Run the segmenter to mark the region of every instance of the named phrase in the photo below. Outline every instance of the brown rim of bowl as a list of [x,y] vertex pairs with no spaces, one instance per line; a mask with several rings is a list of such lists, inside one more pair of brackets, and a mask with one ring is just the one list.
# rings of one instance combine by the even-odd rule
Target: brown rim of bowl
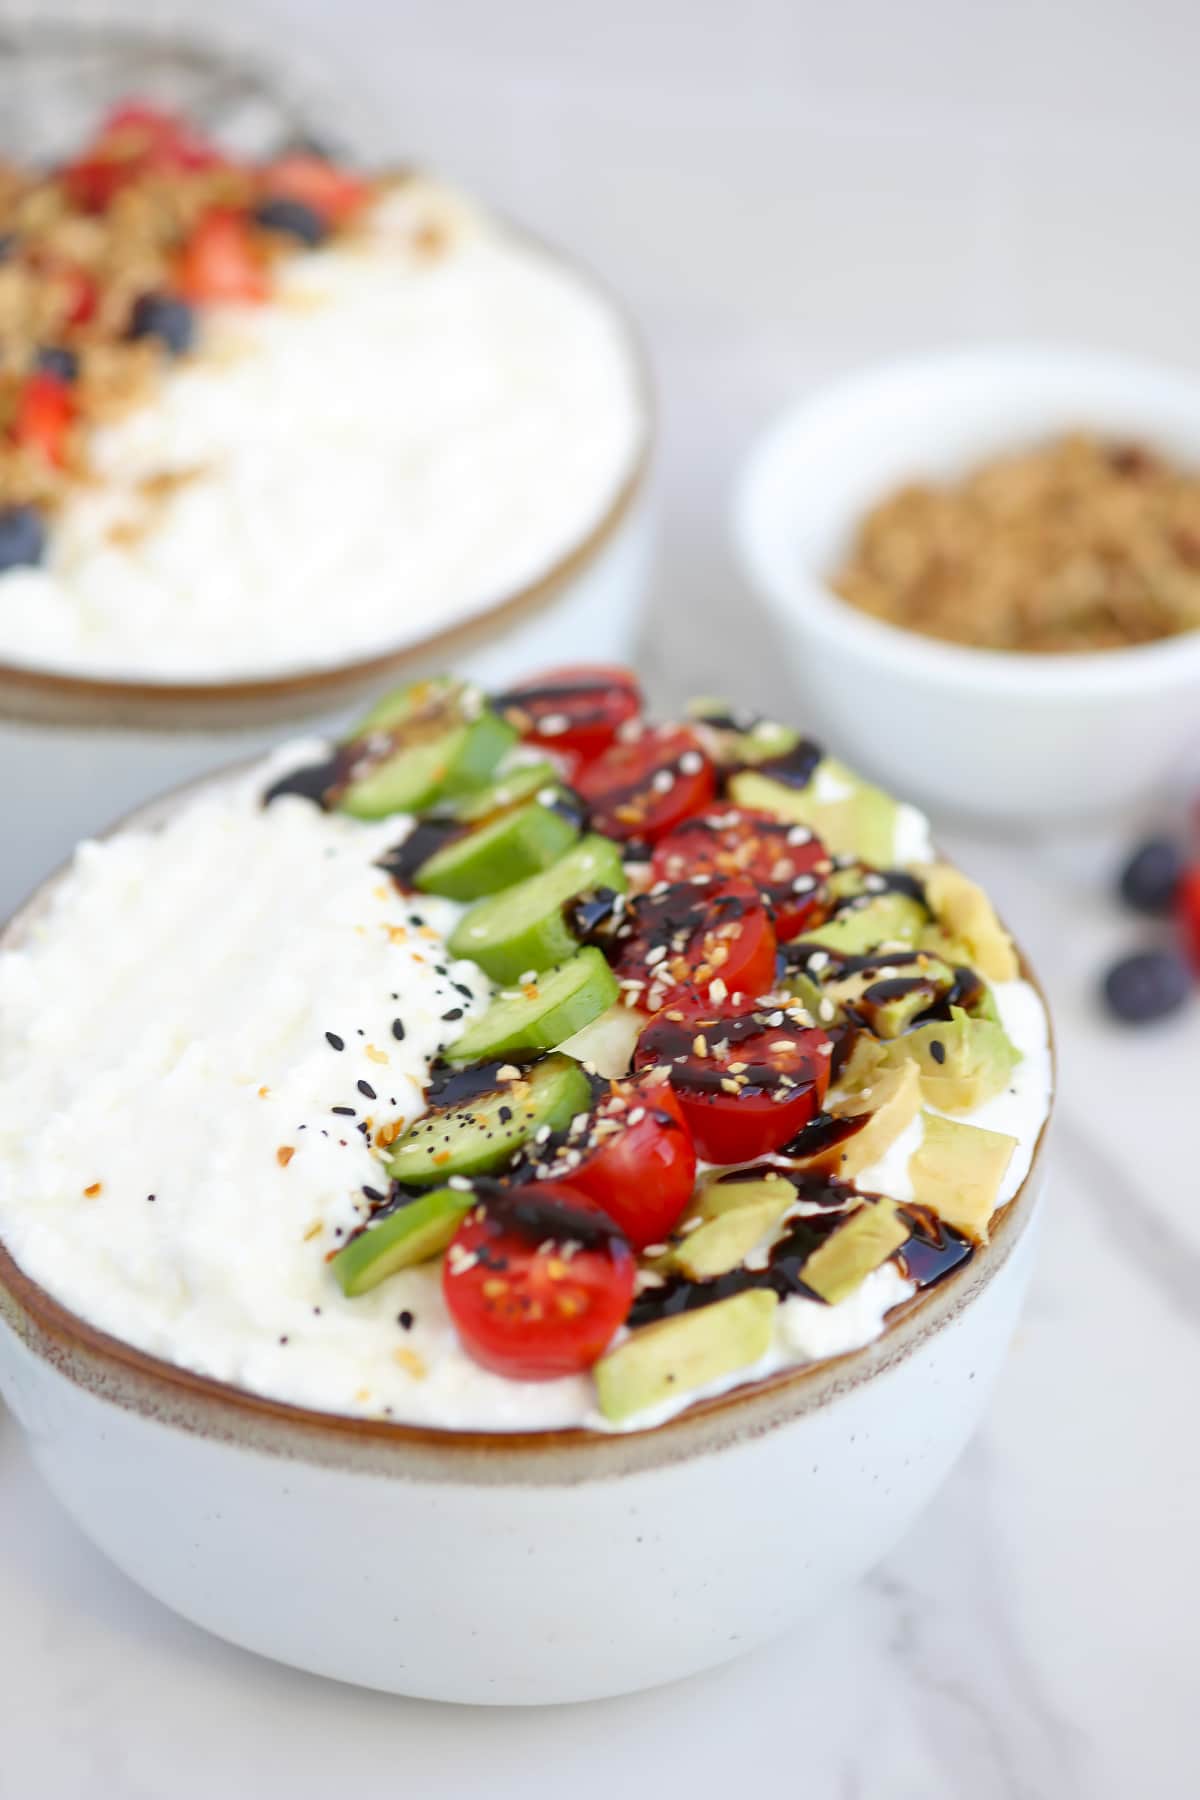
[[587,535],[540,576],[517,591],[484,602],[467,617],[428,635],[340,664],[276,676],[209,682],[172,682],[77,675],[0,660],[0,719],[36,725],[164,731],[217,731],[300,721],[337,708],[365,691],[439,662],[447,666],[549,607],[562,590],[607,548],[644,491],[656,435],[655,394],[648,355],[638,326],[628,309],[586,265],[525,230],[508,226],[514,234],[549,257],[608,307],[624,336],[643,422],[641,434],[621,485]]
[[[863,1348],[820,1362],[784,1370],[695,1404],[662,1424],[628,1432],[607,1432],[580,1427],[515,1433],[440,1428],[327,1412],[271,1399],[156,1357],[88,1323],[54,1298],[22,1269],[0,1241],[0,1316],[28,1351],[51,1365],[70,1382],[124,1409],[208,1438],[299,1461],[412,1479],[441,1480],[449,1473],[476,1486],[504,1480],[546,1484],[609,1477],[674,1463],[777,1428],[836,1399],[904,1361],[964,1311],[1009,1261],[1029,1225],[1041,1186],[1057,1081],[1057,1059],[1052,1020],[1041,983],[1021,952],[1020,973],[1034,986],[1047,1016],[1052,1079],[1050,1107],[1038,1133],[1026,1177],[1012,1199],[994,1217],[989,1243],[943,1280],[894,1309],[883,1335]],[[101,835],[108,838],[139,824],[152,827],[176,810],[181,800],[253,766],[245,763],[186,784],[139,809]],[[0,932],[0,951],[19,946],[72,866],[69,861],[51,875]]]

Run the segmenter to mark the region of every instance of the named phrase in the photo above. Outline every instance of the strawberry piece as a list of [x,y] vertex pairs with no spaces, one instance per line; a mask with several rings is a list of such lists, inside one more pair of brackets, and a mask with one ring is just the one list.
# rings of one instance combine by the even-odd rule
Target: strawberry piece
[[366,204],[372,194],[370,184],[312,153],[296,152],[284,156],[266,167],[262,174],[263,193],[270,197],[294,199],[309,207],[332,223],[339,224],[349,219]]
[[37,452],[53,465],[62,466],[65,460],[67,434],[75,414],[75,402],[70,386],[60,376],[39,370],[28,377],[21,390],[11,428],[14,441],[23,447]]
[[185,245],[180,258],[177,286],[184,297],[196,303],[229,302],[258,302],[268,298],[269,286],[265,265],[255,245],[246,215],[226,210],[214,210],[201,218]]

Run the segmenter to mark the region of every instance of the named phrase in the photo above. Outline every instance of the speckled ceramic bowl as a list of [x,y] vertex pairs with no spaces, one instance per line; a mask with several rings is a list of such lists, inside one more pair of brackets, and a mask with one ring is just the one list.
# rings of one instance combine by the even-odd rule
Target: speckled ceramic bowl
[[[509,1704],[583,1700],[654,1685],[726,1660],[828,1607],[838,1589],[882,1557],[938,1488],[978,1422],[1010,1338],[1026,1286],[1045,1160],[1045,1125],[1024,1185],[996,1218],[991,1242],[941,1283],[906,1305],[879,1342],[819,1366],[785,1372],[697,1406],[661,1427],[618,1435],[571,1430],[519,1435],[439,1431],[330,1415],[272,1402],[160,1361],[93,1328],[28,1278],[0,1245],[0,1384],[48,1484],[91,1540],[135,1581],[190,1620],[244,1647],[322,1674],[411,1696]],[[44,905],[53,883],[10,925],[4,944],[19,945]]]

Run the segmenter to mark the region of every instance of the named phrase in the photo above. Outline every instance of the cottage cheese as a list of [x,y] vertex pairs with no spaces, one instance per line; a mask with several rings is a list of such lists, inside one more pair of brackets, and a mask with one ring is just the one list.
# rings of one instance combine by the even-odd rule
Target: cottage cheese
[[[590,1376],[539,1384],[508,1381],[479,1367],[461,1350],[442,1301],[438,1264],[399,1273],[359,1299],[344,1298],[325,1261],[366,1210],[363,1188],[387,1186],[381,1158],[358,1127],[417,1115],[430,1062],[486,1004],[487,981],[472,964],[449,961],[444,942],[460,911],[445,900],[404,901],[373,863],[406,829],[403,820],[366,825],[288,797],[263,810],[260,796],[276,772],[321,754],[311,743],[189,800],[160,828],[134,827],[101,844],[87,844],[23,944],[0,955],[0,1236],[21,1267],[71,1310],[142,1349],[205,1374],[278,1399],[327,1410],[456,1428],[539,1429],[582,1424],[602,1428]],[[911,1292],[897,1268],[887,1264],[837,1307],[793,1297],[780,1306],[774,1346],[764,1363],[707,1391],[720,1391],[778,1368],[851,1350],[880,1335],[888,1311]],[[1004,1024],[1024,1055],[1008,1091],[976,1111],[975,1121],[1020,1139],[1002,1199],[1023,1180],[1049,1099],[1050,1066],[1043,1009],[1031,987],[1016,981],[995,989]],[[904,1198],[920,1121],[859,1184]],[[642,1428],[696,1396],[634,1422]]]
[[[11,570],[0,579],[0,659],[78,674],[185,682],[301,672],[393,648],[451,625],[542,577],[599,525],[632,471],[646,430],[637,369],[627,334],[612,307],[561,263],[429,181],[412,181],[378,204],[365,233],[286,261],[277,300],[263,307],[206,310],[202,352],[167,375],[156,400],[93,438],[97,485],[74,493],[53,523],[45,567]],[[429,232],[438,232],[444,248],[431,255]]]

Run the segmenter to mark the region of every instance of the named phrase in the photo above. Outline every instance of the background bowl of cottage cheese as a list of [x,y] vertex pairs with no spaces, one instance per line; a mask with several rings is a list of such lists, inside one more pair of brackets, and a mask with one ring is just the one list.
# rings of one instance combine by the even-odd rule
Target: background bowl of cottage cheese
[[[0,913],[10,908],[103,811],[113,814],[227,756],[262,746],[281,721],[335,717],[373,686],[450,662],[493,684],[529,667],[588,654],[616,661],[629,652],[649,563],[645,476],[651,405],[639,345],[615,301],[563,258],[433,179],[409,175],[382,190],[353,234],[288,257],[267,305],[213,304],[192,353],[168,367],[154,397],[91,436],[89,477],[54,514],[41,565],[0,572],[0,778],[12,797]],[[76,91],[67,35],[47,48],[30,26],[38,76],[19,89],[36,112],[57,106],[58,129],[44,141],[28,105],[8,123],[35,150],[65,151],[92,127],[105,102],[131,87],[187,106],[198,92],[233,95],[237,140],[251,114],[255,152],[290,138],[309,117],[240,70],[225,90],[210,80],[222,59],[188,48],[174,66],[160,41],[143,63],[128,33],[107,63],[108,89]]]
[[782,1368],[635,1430],[603,1429],[575,1381],[522,1385],[470,1365],[437,1315],[436,1275],[419,1300],[384,1286],[346,1307],[323,1277],[324,1249],[353,1218],[349,1190],[374,1168],[355,1128],[363,1082],[407,1110],[438,1052],[483,1001],[477,969],[442,954],[452,903],[420,896],[416,936],[373,864],[397,820],[364,827],[293,800],[262,810],[263,787],[313,748],[299,745],[261,766],[159,804],[81,856],[14,920],[0,947],[0,997],[11,1064],[0,1094],[0,1384],[46,1480],[84,1532],[131,1577],[188,1618],[241,1645],[322,1674],[424,1698],[505,1704],[579,1700],[653,1685],[722,1661],[833,1605],[837,1590],[881,1557],[937,1489],[979,1419],[1014,1325],[1029,1274],[1051,1066],[1039,997],[1023,969],[1030,1022],[1024,1176],[982,1249],[878,1334],[855,1331],[817,1363]]

